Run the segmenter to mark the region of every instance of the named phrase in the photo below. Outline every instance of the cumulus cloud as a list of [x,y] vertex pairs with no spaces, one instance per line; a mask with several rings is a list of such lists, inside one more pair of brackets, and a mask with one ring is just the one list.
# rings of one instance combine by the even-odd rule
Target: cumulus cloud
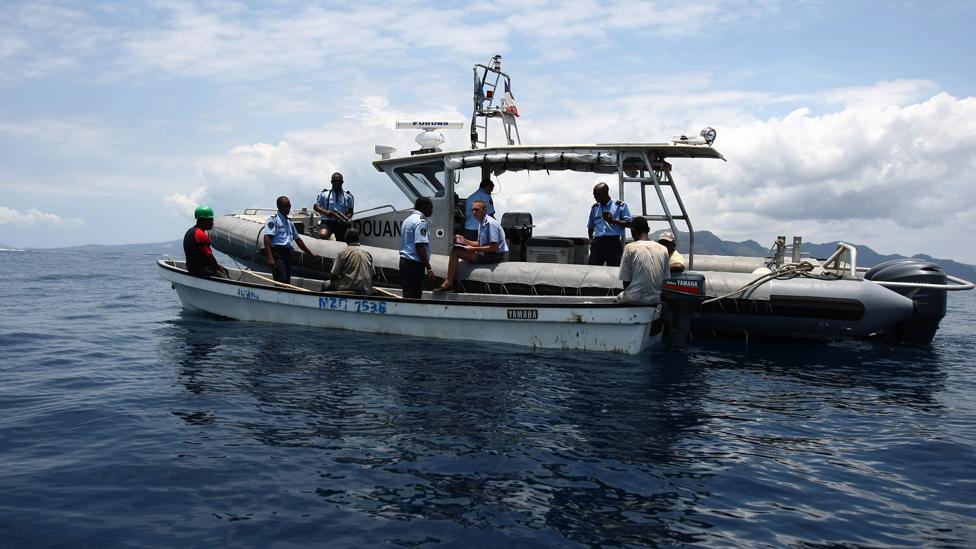
[[55,214],[43,212],[33,208],[23,212],[10,208],[0,206],[0,225],[7,225],[33,227],[54,226],[61,228],[75,228],[83,226],[85,224],[83,220],[76,218],[65,219]]
[[[857,240],[894,252],[911,242],[915,247],[903,251],[932,252],[932,243],[955,243],[956,225],[970,223],[976,215],[976,190],[969,178],[976,165],[976,98],[957,98],[943,92],[912,102],[911,98],[932,85],[922,81],[898,84],[880,82],[875,91],[866,86],[854,95],[876,101],[852,101],[837,109],[831,98],[850,95],[849,91],[827,90],[801,97],[730,91],[710,94],[711,104],[703,107],[699,98],[661,100],[657,94],[621,98],[609,102],[610,108],[558,117],[556,112],[520,120],[525,143],[661,141],[711,123],[719,132],[717,147],[729,162],[674,160],[675,176],[695,226],[731,239],[770,239],[785,232],[804,236],[808,241]],[[361,208],[405,200],[370,164],[374,143],[396,144],[402,152],[413,147],[410,132],[392,132],[394,119],[410,117],[380,97],[368,97],[349,107],[342,118],[318,129],[289,133],[278,144],[246,144],[201,163],[201,197],[229,210],[271,204],[277,194],[289,194],[296,205],[309,204],[332,171],[342,171]],[[500,178],[497,199],[503,211],[533,211],[539,233],[585,235],[585,212],[594,182],[605,179],[616,189],[613,177],[560,173],[557,187],[544,173],[524,175],[506,174]],[[781,105],[798,102],[810,105],[762,120],[749,113],[754,104]],[[466,148],[465,135],[447,133],[450,148]],[[637,202],[637,187],[629,187],[628,202]],[[465,118],[458,112],[439,113],[446,118]]]
[[[414,132],[395,132],[394,120],[412,118],[418,114],[391,108],[387,99],[380,97],[365,97],[352,104],[335,120],[320,128],[290,132],[276,143],[256,143],[239,145],[224,154],[209,157],[200,162],[198,183],[194,188],[166,196],[165,202],[184,211],[193,211],[190,206],[205,202],[223,212],[255,207],[272,208],[278,195],[289,195],[295,208],[310,207],[318,193],[327,186],[331,174],[339,170],[344,174],[347,188],[356,196],[358,209],[383,204],[406,202],[393,187],[386,177],[376,172],[370,162],[377,157],[372,150],[376,144],[390,144],[403,151],[417,148]],[[423,113],[437,118],[464,119],[457,111]],[[466,136],[455,133],[449,146],[463,149]]]

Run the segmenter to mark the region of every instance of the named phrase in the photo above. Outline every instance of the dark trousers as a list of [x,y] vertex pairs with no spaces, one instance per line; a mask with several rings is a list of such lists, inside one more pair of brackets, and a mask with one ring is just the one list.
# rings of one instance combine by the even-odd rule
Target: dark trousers
[[621,238],[616,236],[604,236],[594,238],[590,246],[589,259],[588,261],[589,265],[598,265],[619,266],[622,257],[623,247]]
[[291,256],[292,248],[284,246],[272,246],[272,255],[275,261],[275,266],[273,272],[273,277],[275,281],[290,284],[291,270]]
[[349,226],[348,224],[340,221],[326,220],[324,223],[329,230],[335,237],[337,241],[345,242],[346,238],[346,233]]
[[425,276],[425,269],[423,263],[401,257],[399,261],[399,268],[401,284],[403,289],[403,298],[419,299],[422,297],[423,283]]

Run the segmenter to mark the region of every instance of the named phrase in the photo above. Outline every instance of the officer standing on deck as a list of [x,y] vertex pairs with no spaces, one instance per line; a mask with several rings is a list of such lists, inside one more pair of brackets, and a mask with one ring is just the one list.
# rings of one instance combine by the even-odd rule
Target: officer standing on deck
[[619,266],[623,250],[622,240],[624,236],[626,228],[630,226],[632,219],[629,207],[621,200],[611,201],[608,184],[601,182],[594,187],[593,194],[596,201],[591,208],[588,219],[587,226],[588,235],[590,242],[589,265],[600,265]]
[[344,178],[341,173],[337,172],[331,175],[331,189],[324,189],[318,196],[312,209],[321,215],[319,237],[328,240],[333,233],[338,241],[345,241],[346,232],[349,226],[349,222],[354,212],[354,198],[352,193],[343,189]]
[[401,234],[399,254],[399,269],[404,298],[421,299],[425,274],[428,280],[434,280],[434,275],[430,262],[429,228],[427,220],[433,213],[433,206],[430,197],[420,197],[415,200],[414,211],[401,223]]
[[296,243],[305,253],[315,257],[316,255],[304,243],[294,224],[288,217],[291,207],[290,200],[285,196],[279,196],[276,202],[278,212],[267,220],[262,230],[264,245],[267,256],[268,266],[272,269],[274,280],[281,283],[290,284],[291,270],[291,253]]

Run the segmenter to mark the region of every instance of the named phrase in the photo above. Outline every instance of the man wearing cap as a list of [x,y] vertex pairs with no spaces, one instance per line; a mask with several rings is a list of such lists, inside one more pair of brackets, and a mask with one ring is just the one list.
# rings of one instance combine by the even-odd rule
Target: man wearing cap
[[185,233],[183,241],[186,269],[192,275],[202,277],[210,276],[224,278],[229,278],[229,274],[225,268],[219,265],[211,249],[211,241],[206,231],[212,230],[214,223],[214,214],[213,209],[207,206],[201,205],[193,212],[197,223]]
[[346,232],[349,226],[349,221],[352,217],[354,212],[354,197],[349,191],[343,190],[344,179],[342,173],[336,172],[331,175],[331,189],[324,189],[318,196],[312,210],[321,213],[319,238],[328,240],[333,233],[338,241],[346,241]]
[[588,219],[587,226],[588,236],[590,240],[589,265],[600,265],[619,266],[623,247],[622,241],[625,231],[632,221],[631,213],[627,204],[620,200],[612,201],[607,183],[601,182],[594,187],[593,194],[596,202],[591,208]]
[[634,241],[626,245],[623,252],[619,272],[619,279],[623,282],[624,290],[616,296],[617,302],[638,305],[655,306],[659,304],[663,284],[668,272],[668,251],[663,245],[649,239],[649,228],[646,219],[641,216],[632,219],[631,232]]
[[663,231],[656,240],[665,247],[669,254],[669,267],[671,272],[683,272],[685,269],[685,262],[683,257],[676,249],[675,237],[671,231]]
[[372,281],[373,275],[373,259],[370,253],[361,247],[359,240],[359,232],[351,227],[346,233],[346,239],[347,247],[339,252],[336,256],[331,271],[331,278],[334,289],[341,291],[352,291],[368,295],[373,293]]
[[285,196],[279,196],[276,202],[278,212],[267,220],[262,230],[264,246],[267,256],[267,262],[272,271],[274,280],[281,283],[290,284],[291,268],[291,253],[296,243],[306,254],[316,256],[304,243],[294,224],[288,217],[291,207],[290,200]]

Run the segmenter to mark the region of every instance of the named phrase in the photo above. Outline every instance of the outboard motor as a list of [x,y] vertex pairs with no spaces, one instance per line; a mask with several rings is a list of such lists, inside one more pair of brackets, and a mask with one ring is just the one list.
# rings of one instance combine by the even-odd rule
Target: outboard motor
[[679,349],[686,346],[691,336],[691,315],[700,308],[700,304],[705,298],[705,278],[702,274],[690,272],[672,273],[670,277],[664,281],[661,295],[663,328],[662,341],[668,349]]
[[[927,344],[933,339],[941,320],[946,315],[947,291],[943,289],[902,287],[892,287],[888,289],[912,299],[915,307],[915,312],[912,318],[905,320],[886,330],[882,335],[887,340],[900,344]],[[907,258],[888,261],[875,266],[865,274],[865,279],[877,282],[909,282],[945,285],[948,278],[939,266],[924,260]]]

